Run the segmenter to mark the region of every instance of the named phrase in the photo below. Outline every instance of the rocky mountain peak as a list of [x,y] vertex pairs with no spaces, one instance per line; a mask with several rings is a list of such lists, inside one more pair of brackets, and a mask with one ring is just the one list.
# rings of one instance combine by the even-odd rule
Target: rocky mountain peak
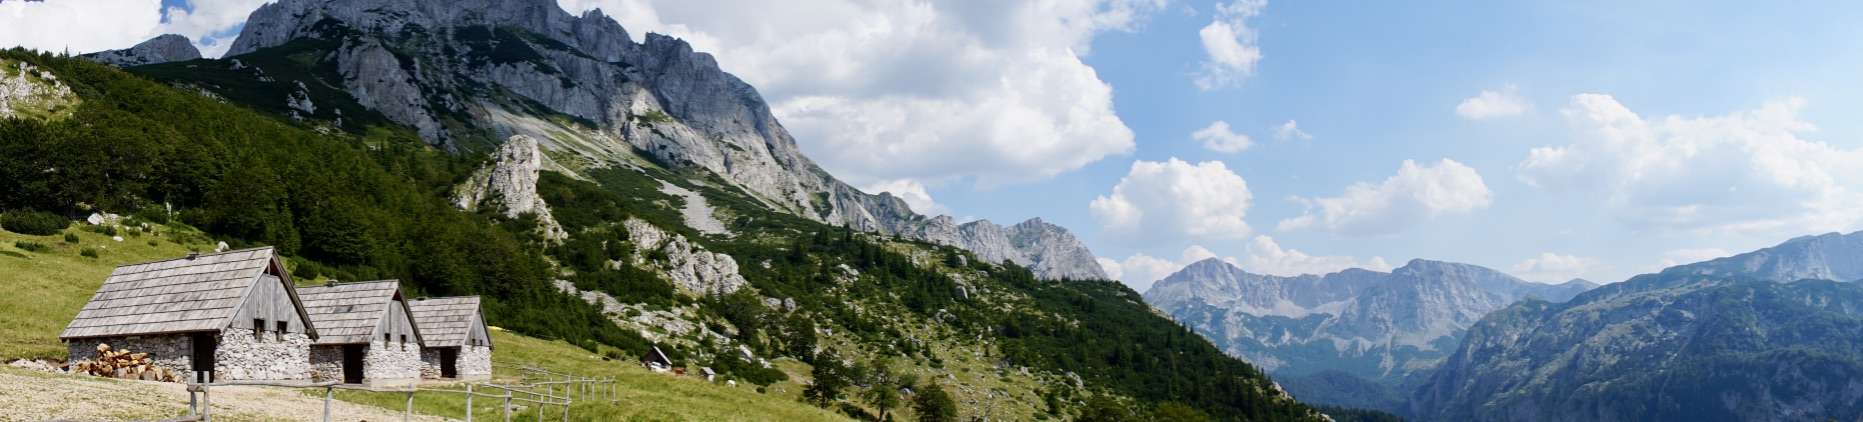
[[119,67],[127,67],[198,59],[202,57],[198,50],[187,37],[174,34],[164,34],[125,49],[102,51],[83,55],[84,58]]
[[831,224],[962,247],[994,262],[1011,261],[1030,268],[1041,278],[1107,278],[1090,251],[1064,229],[1038,220],[1007,228],[984,222],[958,224],[951,218],[928,218],[911,211],[904,201],[890,195],[869,195],[835,178],[807,158],[755,88],[720,68],[715,58],[674,37],[646,33],[637,44],[620,24],[598,10],[572,16],[550,0],[282,0],[256,9],[229,52],[229,58],[287,45],[298,39],[315,39],[335,50],[324,55],[343,75],[322,85],[341,86],[361,105],[394,122],[411,127],[429,142],[457,150],[473,149],[473,139],[500,140],[516,134],[534,138],[543,148],[575,155],[599,165],[626,165],[636,155],[669,167],[710,172],[733,184],[773,209]]

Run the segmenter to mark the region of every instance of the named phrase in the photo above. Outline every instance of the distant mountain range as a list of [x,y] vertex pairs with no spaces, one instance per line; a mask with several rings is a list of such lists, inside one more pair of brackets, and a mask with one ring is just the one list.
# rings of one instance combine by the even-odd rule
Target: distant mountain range
[[1562,301],[1597,285],[1581,280],[1555,285],[1529,282],[1486,267],[1416,259],[1388,273],[1354,268],[1330,274],[1287,277],[1252,274],[1216,258],[1196,262],[1156,283],[1144,296],[1149,303],[1207,337],[1224,350],[1272,371],[1295,396],[1312,402],[1390,408],[1401,396],[1400,386],[1414,373],[1431,369],[1454,350],[1463,332],[1485,314],[1527,298]]
[[1532,284],[1483,267],[1418,260],[1388,273],[1351,269],[1322,276],[1281,277],[1250,274],[1218,260],[1201,261],[1157,283],[1145,296],[1154,305],[1232,353],[1273,371],[1280,383],[1302,401],[1380,409],[1425,421],[1579,421],[1856,420],[1863,415],[1863,284],[1863,232],[1799,237],[1767,249],[1667,269],[1602,287],[1580,279],[1560,285]]
[[1422,420],[1460,421],[1855,420],[1863,416],[1863,286],[1850,282],[1863,277],[1863,232],[1800,237],[1771,248],[1673,268],[1592,290],[1564,303],[1525,302],[1494,312],[1470,329],[1460,347],[1410,397],[1410,413]]

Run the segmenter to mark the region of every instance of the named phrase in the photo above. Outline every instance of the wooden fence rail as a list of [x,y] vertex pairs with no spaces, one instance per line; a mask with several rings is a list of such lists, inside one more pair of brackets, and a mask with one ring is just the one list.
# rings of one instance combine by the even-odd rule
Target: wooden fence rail
[[[477,397],[501,400],[502,421],[511,422],[512,402],[534,404],[537,412],[537,421],[542,422],[548,406],[561,407],[560,420],[568,422],[573,402],[579,397],[586,402],[605,400],[612,402],[619,401],[615,377],[595,378],[553,373],[544,370],[554,378],[559,375],[563,380],[508,384],[484,383],[464,383],[464,390],[411,386],[404,389],[381,389],[335,382],[285,381],[232,381],[192,382],[188,384],[189,402],[188,414],[184,417],[166,420],[161,422],[212,422],[211,387],[232,386],[261,386],[291,388],[324,388],[323,421],[330,422],[333,416],[334,389],[380,392],[394,392],[405,393],[407,398],[403,418],[404,422],[412,420],[414,395],[418,392],[463,394],[465,398],[465,422],[474,421],[473,399]],[[501,390],[503,394],[489,394],[479,387]],[[534,373],[542,368],[525,368]],[[536,388],[545,388],[548,392],[536,392]],[[563,391],[560,395],[555,390],[560,386]]]

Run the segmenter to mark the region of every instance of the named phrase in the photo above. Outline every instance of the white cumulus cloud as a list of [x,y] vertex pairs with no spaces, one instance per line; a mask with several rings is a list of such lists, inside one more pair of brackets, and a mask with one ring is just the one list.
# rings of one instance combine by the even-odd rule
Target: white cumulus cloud
[[188,0],[188,7],[162,7],[158,0],[91,0],[27,1],[0,1],[0,48],[19,46],[57,52],[68,50],[75,54],[125,48],[162,34],[178,34],[190,38],[206,57],[216,57],[227,50],[237,35],[236,30],[253,10],[271,0]]
[[1756,109],[1715,116],[1672,116],[1645,118],[1606,94],[1575,95],[1563,113],[1578,136],[1571,144],[1534,148],[1518,166],[1519,178],[1531,185],[1598,203],[1606,212],[1635,229],[1702,233],[1759,234],[1826,232],[1854,229],[1863,217],[1863,193],[1863,149],[1848,149],[1802,137],[1816,128],[1798,116],[1805,102],[1796,98],[1770,102]]
[[1601,261],[1593,258],[1544,252],[1539,255],[1524,260],[1512,266],[1512,274],[1526,280],[1545,283],[1562,283],[1575,278],[1581,278],[1598,270],[1604,265]]
[[[1192,263],[1218,256],[1203,246],[1193,245],[1186,248],[1176,260],[1155,257],[1141,253],[1130,256],[1122,260],[1117,260],[1101,257],[1096,259],[1109,275],[1137,291],[1142,292],[1146,291],[1157,281],[1182,269]],[[1224,260],[1236,265],[1234,258],[1225,258]]]
[[1250,228],[1244,219],[1252,200],[1252,195],[1245,180],[1218,161],[1208,161],[1194,164],[1174,158],[1164,162],[1137,161],[1108,195],[1096,197],[1090,204],[1090,211],[1108,233],[1131,240],[1150,241],[1169,239],[1240,239],[1250,234]]
[[897,179],[878,182],[867,185],[862,190],[868,193],[877,194],[883,192],[888,193],[905,201],[914,212],[925,215],[949,215],[953,214],[951,210],[945,206],[934,201],[924,184],[914,180],[906,179]]
[[1468,120],[1478,120],[1521,115],[1528,111],[1531,107],[1527,100],[1518,93],[1517,87],[1511,85],[1499,90],[1483,90],[1478,95],[1465,99],[1458,104],[1455,110],[1458,115]]
[[1277,140],[1309,140],[1314,137],[1300,128],[1295,120],[1288,120],[1288,121],[1276,127],[1274,131],[1274,135]]
[[1219,120],[1212,122],[1209,126],[1192,133],[1192,139],[1201,142],[1204,147],[1212,151],[1223,153],[1237,153],[1247,150],[1254,142],[1246,135],[1233,132],[1227,122]]
[[1280,221],[1277,228],[1284,231],[1316,227],[1343,234],[1362,236],[1391,234],[1441,214],[1468,212],[1488,207],[1491,203],[1491,193],[1481,177],[1473,168],[1449,159],[1443,159],[1433,165],[1424,166],[1407,159],[1403,162],[1397,174],[1377,184],[1362,182],[1351,185],[1339,197],[1295,198],[1309,208],[1303,215]]
[[1266,235],[1257,235],[1248,245],[1240,266],[1248,271],[1263,274],[1286,276],[1292,276],[1304,274],[1327,274],[1349,268],[1360,268],[1381,271],[1388,271],[1393,268],[1384,258],[1375,256],[1364,261],[1350,256],[1313,256],[1298,250],[1282,248],[1275,240]]
[[1212,90],[1240,84],[1243,80],[1252,75],[1257,64],[1264,57],[1258,44],[1256,30],[1249,25],[1249,20],[1258,15],[1267,5],[1267,0],[1237,0],[1217,5],[1212,21],[1197,32],[1206,57],[1201,67],[1193,76],[1193,82],[1202,90]]
[[1058,0],[1002,2],[950,2],[853,0],[739,1],[635,0],[557,0],[572,13],[600,7],[637,35],[650,31],[675,35],[714,55],[724,69],[755,85],[809,154],[831,172],[858,185],[905,178],[930,183],[964,178],[985,185],[1045,179],[1136,148],[1132,132],[1114,112],[1111,88],[1082,59],[1096,34],[1133,29],[1162,7],[1163,0]]

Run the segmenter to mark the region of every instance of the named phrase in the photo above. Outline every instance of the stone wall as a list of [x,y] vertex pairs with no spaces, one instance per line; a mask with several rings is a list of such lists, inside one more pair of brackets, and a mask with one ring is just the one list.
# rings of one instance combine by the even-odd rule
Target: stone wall
[[488,379],[492,373],[491,348],[486,346],[464,346],[460,353],[457,368],[460,379],[469,380],[477,380]]
[[172,335],[113,337],[74,340],[68,343],[68,362],[94,361],[98,358],[97,345],[106,343],[115,351],[128,351],[134,353],[148,353],[153,366],[162,367],[178,374],[192,374],[192,342],[189,336],[185,334]]
[[420,377],[424,379],[440,379],[442,374],[441,372],[440,359],[441,355],[438,348],[422,348],[420,355]]
[[[482,380],[489,379],[492,372],[491,348],[484,346],[465,346],[460,348],[455,366],[459,380]],[[441,379],[440,358],[440,348],[424,348],[420,354],[420,377],[430,379]]]
[[311,376],[310,353],[311,340],[304,333],[284,333],[281,339],[275,332],[267,331],[255,338],[253,330],[244,328],[229,328],[221,331],[219,346],[216,352],[216,374],[220,380],[307,380]]
[[343,345],[318,345],[312,347],[310,353],[310,367],[312,380],[317,382],[332,381],[343,382],[342,356]]
[[388,386],[409,385],[417,383],[422,374],[421,348],[417,343],[409,342],[405,343],[399,342],[385,343],[380,341],[370,342],[364,357],[364,375],[366,383],[372,386]]

